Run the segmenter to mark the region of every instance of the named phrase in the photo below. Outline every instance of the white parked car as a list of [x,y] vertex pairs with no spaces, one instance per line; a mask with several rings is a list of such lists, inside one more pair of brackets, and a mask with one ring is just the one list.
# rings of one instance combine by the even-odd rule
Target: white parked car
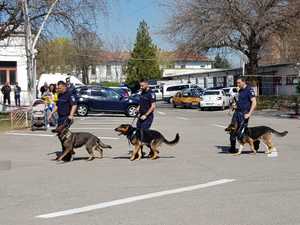
[[227,87],[222,89],[224,90],[224,91],[227,96],[229,97],[230,101],[231,102],[232,102],[234,98],[238,96],[238,88],[236,87]]
[[230,101],[229,101],[230,99],[228,95],[227,97],[224,91],[225,90],[219,89],[221,90],[209,90],[205,91],[200,102],[200,106],[201,110],[204,110],[206,108],[219,108],[223,110],[228,107],[229,107]]
[[157,89],[153,89],[151,90],[155,93],[156,101],[162,101],[163,97],[162,93],[160,88],[155,88]]

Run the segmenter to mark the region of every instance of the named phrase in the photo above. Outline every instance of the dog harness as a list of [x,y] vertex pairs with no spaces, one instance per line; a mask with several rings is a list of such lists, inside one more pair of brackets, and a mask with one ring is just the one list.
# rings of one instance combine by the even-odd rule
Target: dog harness
[[61,138],[62,141],[64,141],[68,139],[69,139],[72,134],[72,133],[69,129],[65,129],[67,130],[65,134],[63,134],[63,136]]

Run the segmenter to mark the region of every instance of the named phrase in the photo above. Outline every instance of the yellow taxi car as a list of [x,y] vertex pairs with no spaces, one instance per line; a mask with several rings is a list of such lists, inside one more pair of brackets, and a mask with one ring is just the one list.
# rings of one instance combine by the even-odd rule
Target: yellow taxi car
[[174,108],[179,107],[177,106],[188,108],[196,108],[200,107],[200,103],[202,94],[203,94],[203,90],[199,88],[191,88],[187,89],[184,89],[183,91],[176,93],[176,94],[173,98],[173,102],[172,100],[173,106]]

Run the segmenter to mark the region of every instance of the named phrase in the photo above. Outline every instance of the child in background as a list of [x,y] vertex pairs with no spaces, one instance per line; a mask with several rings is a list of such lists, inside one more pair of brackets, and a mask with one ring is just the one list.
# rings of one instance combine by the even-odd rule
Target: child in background
[[47,121],[47,126],[56,126],[57,121],[57,117],[55,111],[56,113],[56,105],[54,101],[54,95],[50,94],[42,97],[43,101],[44,100],[47,107],[46,109]]

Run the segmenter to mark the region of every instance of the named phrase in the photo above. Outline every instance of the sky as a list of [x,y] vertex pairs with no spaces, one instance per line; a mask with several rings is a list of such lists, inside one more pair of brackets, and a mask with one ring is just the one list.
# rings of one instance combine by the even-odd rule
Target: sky
[[120,42],[126,50],[129,46],[131,47],[134,42],[139,24],[142,20],[145,20],[150,28],[150,33],[153,40],[157,46],[163,49],[170,50],[175,48],[174,44],[170,43],[163,35],[157,34],[163,30],[167,17],[166,8],[162,7],[158,0],[115,0],[110,3],[108,7],[108,11],[109,15],[106,17],[99,17],[98,21],[99,31],[100,36],[104,41],[106,45],[117,44],[114,42]]
[[[100,37],[104,42],[104,46],[109,50],[113,51],[120,50],[126,50],[128,51],[132,49],[136,36],[138,26],[142,19],[146,21],[150,29],[150,34],[155,44],[163,50],[175,50],[176,48],[175,44],[168,40],[167,37],[161,34],[171,13],[169,9],[162,5],[163,0],[110,0],[108,6],[108,15],[102,15],[97,18],[97,26],[96,31]],[[233,67],[240,67],[241,61],[238,55],[234,53],[225,56],[229,60]],[[215,57],[215,53],[208,55],[211,59]]]

